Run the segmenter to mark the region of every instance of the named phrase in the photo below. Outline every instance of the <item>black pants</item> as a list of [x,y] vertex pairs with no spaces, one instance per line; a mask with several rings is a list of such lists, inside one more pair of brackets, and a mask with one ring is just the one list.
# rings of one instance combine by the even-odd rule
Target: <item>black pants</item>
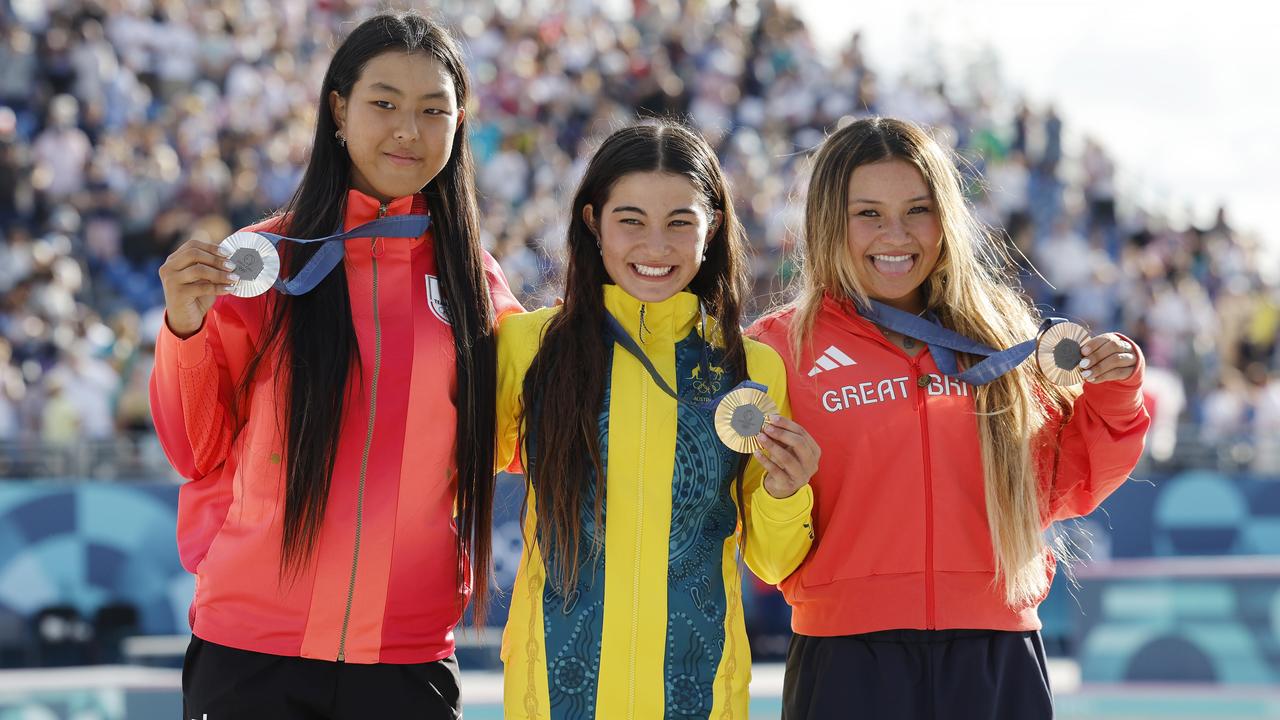
[[399,718],[430,720],[455,720],[460,717],[459,674],[456,658],[421,664],[352,664],[257,653],[214,644],[193,636],[186,655],[183,671],[183,719],[190,720],[364,720],[370,718]]
[[978,630],[894,630],[839,637],[794,636],[789,647],[783,693],[783,720],[1050,720],[1054,715],[1042,640],[1038,632],[1009,632]]

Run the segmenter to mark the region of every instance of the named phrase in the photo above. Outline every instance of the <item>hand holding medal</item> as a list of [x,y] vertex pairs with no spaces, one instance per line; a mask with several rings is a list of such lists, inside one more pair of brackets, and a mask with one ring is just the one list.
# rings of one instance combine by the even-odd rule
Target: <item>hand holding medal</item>
[[716,408],[715,425],[719,437],[726,446],[740,453],[751,453],[767,472],[764,482],[765,489],[775,498],[789,497],[805,485],[816,472],[821,452],[816,442],[802,426],[780,415],[776,405],[761,386],[751,382],[745,382],[721,398]]
[[180,338],[186,338],[197,332],[203,324],[204,317],[218,296],[227,294],[239,278],[233,274],[235,267],[230,261],[230,253],[223,253],[217,245],[193,239],[184,243],[168,257],[159,270],[166,306],[166,321],[171,331]]
[[[352,239],[383,237],[388,238],[417,238],[430,229],[429,215],[410,214],[376,219],[344,232],[321,238],[291,238],[268,232],[240,231],[226,238],[218,245],[192,240],[179,247],[159,269],[165,296],[167,321],[171,330],[180,338],[187,338],[197,332],[217,296],[230,293],[240,297],[256,297],[273,288],[285,295],[299,295],[309,292],[342,262],[345,242]],[[318,249],[291,278],[281,278],[281,262],[276,245],[286,240],[299,245],[317,244]]]
[[[726,393],[698,406],[703,411],[714,410],[714,423],[718,436],[725,445],[739,453],[752,453],[768,473],[764,480],[765,489],[775,498],[784,498],[793,494],[816,473],[821,452],[816,442],[802,426],[780,415],[777,406],[767,394],[767,387],[748,380]],[[659,373],[645,353],[611,313],[605,312],[605,328],[615,342],[639,361],[659,388],[679,403],[686,403]],[[703,324],[705,336],[705,315]]]
[[[858,311],[876,324],[927,343],[941,374],[978,386],[991,382],[1034,355],[1038,367],[1049,381],[1059,385],[1074,385],[1083,382],[1105,382],[1129,377],[1137,363],[1137,354],[1132,345],[1114,333],[1091,338],[1087,329],[1059,318],[1046,319],[1038,336],[1003,350],[994,349],[958,334],[938,324],[935,320],[903,312],[885,304],[873,300]],[[983,358],[971,367],[961,369],[957,356],[962,351]],[[1098,367],[1105,360],[1106,367]]]
[[1138,362],[1138,355],[1132,343],[1117,333],[1107,333],[1087,339],[1081,346],[1082,360],[1079,366],[1083,381],[1089,383],[1099,383],[1128,380],[1136,370]]
[[809,482],[818,469],[821,451],[817,443],[803,427],[788,418],[775,414],[769,416],[757,440],[760,448],[753,453],[754,457],[765,469],[767,473],[763,481],[764,489],[772,496],[779,499],[789,497]]

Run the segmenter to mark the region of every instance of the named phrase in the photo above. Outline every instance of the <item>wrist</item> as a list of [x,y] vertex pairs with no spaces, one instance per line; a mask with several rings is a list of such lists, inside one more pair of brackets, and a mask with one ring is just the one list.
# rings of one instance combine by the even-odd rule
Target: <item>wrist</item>
[[182,323],[175,324],[169,314],[165,313],[164,321],[169,331],[176,337],[181,340],[186,340],[199,332],[202,328],[204,323],[203,317],[193,326],[189,326]]
[[779,500],[788,498],[794,495],[799,489],[799,485],[793,486],[789,483],[774,480],[772,477],[766,476],[763,482],[764,487],[767,493],[772,497]]

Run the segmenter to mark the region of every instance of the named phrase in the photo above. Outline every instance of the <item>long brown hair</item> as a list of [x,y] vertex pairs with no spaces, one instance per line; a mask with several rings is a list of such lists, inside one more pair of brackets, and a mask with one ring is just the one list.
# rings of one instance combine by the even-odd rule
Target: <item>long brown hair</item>
[[[455,355],[457,420],[455,439],[458,587],[472,583],[477,625],[484,620],[491,573],[491,528],[494,485],[492,461],[495,426],[496,364],[493,317],[479,236],[473,161],[464,116],[456,131],[449,161],[422,190],[432,218],[434,249],[443,295],[448,299]],[[353,386],[349,372],[361,369],[345,273],[335,270],[306,295],[274,297],[264,339],[249,363],[239,393],[243,405],[260,366],[276,346],[275,381],[288,386],[285,504],[281,577],[295,577],[312,557],[325,512],[346,403]],[[351,176],[350,160],[333,139],[337,127],[327,100],[332,90],[347,98],[368,62],[384,52],[418,52],[436,59],[452,77],[458,108],[464,108],[471,92],[460,47],[440,25],[414,12],[378,14],[357,26],[335,51],[319,92],[316,132],[309,160],[298,190],[281,212],[285,234],[301,238],[325,237],[341,225]],[[316,250],[303,246],[287,248],[284,260],[289,275],[297,272]]]
[[[741,301],[746,288],[745,236],[734,211],[728,187],[714,152],[702,137],[679,124],[664,120],[629,126],[608,136],[591,158],[574,197],[567,236],[568,265],[565,278],[563,308],[549,321],[539,349],[524,379],[521,418],[527,450],[525,468],[533,488],[539,536],[548,565],[548,578],[560,592],[567,593],[578,584],[579,568],[599,551],[603,542],[604,474],[599,429],[609,354],[604,331],[603,285],[610,282],[593,233],[584,219],[584,208],[590,204],[598,219],[614,185],[628,173],[660,171],[687,177],[704,197],[709,215],[718,210],[723,218],[708,239],[706,258],[687,289],[699,297],[717,329],[707,341],[723,347],[725,375],[735,383],[747,375],[740,325]],[[587,502],[593,504],[595,534],[584,554],[582,529]],[[740,466],[736,488],[742,498],[742,474]]]
[[[979,223],[964,196],[956,160],[919,126],[889,117],[857,120],[829,136],[815,155],[805,208],[803,265],[790,334],[791,352],[798,358],[809,339],[824,295],[866,303],[868,295],[857,279],[846,236],[848,187],[854,171],[862,165],[895,159],[909,163],[921,172],[939,213],[942,228],[941,253],[926,283],[926,304],[944,326],[994,348],[1006,348],[1035,335],[1041,318],[1017,287],[1015,263],[1004,243]],[[1075,394],[1047,381],[1033,363],[1025,363],[997,380],[975,389],[975,398],[985,479],[985,498],[998,583],[1003,580],[1007,604],[1017,608],[1036,602],[1047,589],[1041,505],[1032,448],[1053,407],[1061,416],[1068,416]],[[1071,554],[1060,541],[1056,548],[1064,558]]]

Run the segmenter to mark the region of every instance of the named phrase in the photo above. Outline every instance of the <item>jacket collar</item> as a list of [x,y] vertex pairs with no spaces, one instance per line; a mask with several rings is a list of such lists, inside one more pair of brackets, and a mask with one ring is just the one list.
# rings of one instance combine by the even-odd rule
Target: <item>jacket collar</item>
[[[379,218],[384,205],[380,200],[351,187],[347,193],[343,229],[346,231]],[[413,214],[429,214],[425,198],[419,193],[398,198],[385,205],[384,217]],[[415,248],[423,244],[432,233],[430,230],[423,236],[411,239],[397,238],[391,239],[394,244],[404,243],[408,248]],[[357,240],[363,244],[367,244],[369,240]]]
[[858,334],[871,337],[880,340],[884,339],[883,335],[875,325],[860,314],[855,304],[850,299],[838,297],[827,291],[823,296],[820,313],[843,327]]
[[[677,342],[685,338],[699,321],[699,297],[689,292],[680,292],[660,302],[646,302],[636,299],[616,284],[604,284],[603,291],[605,308],[618,319],[628,334],[641,343],[648,343],[658,340],[669,342]],[[644,333],[640,333],[641,310],[644,314]]]
[[[906,353],[888,339],[880,328],[858,312],[856,304],[847,298],[841,298],[827,291],[823,297],[818,316],[824,318],[840,329],[871,340],[905,357]],[[932,355],[927,343],[922,353],[917,357],[921,358]]]

